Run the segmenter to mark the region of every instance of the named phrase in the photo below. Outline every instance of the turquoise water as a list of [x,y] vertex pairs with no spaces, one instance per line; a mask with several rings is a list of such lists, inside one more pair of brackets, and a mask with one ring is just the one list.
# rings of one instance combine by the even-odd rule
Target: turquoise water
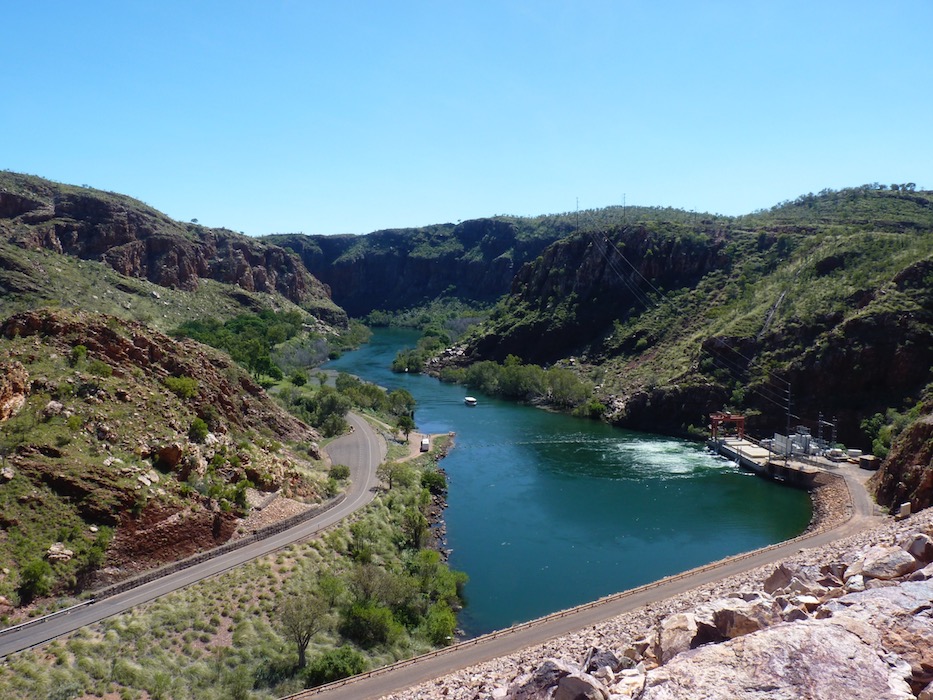
[[[455,447],[442,463],[450,481],[446,517],[451,566],[469,574],[468,605],[460,615],[460,626],[470,637],[538,617],[734,554],[793,537],[807,527],[812,511],[807,493],[778,485],[741,471],[693,442],[618,429],[599,423],[498,400],[424,376],[393,374],[388,367],[398,348],[415,345],[417,333],[394,329],[376,329],[370,344],[325,365],[329,369],[349,372],[388,388],[405,388],[417,399],[416,421],[419,432],[436,433],[456,432]],[[467,407],[462,403],[466,392],[479,398],[477,407]]]

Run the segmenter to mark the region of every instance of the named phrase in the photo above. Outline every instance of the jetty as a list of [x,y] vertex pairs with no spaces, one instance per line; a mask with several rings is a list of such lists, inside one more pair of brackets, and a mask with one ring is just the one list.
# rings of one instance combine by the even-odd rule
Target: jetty
[[711,449],[733,461],[743,468],[770,479],[806,489],[812,488],[816,478],[821,471],[818,467],[789,458],[765,448],[750,438],[744,437],[727,437],[710,439],[708,445]]
[[[722,412],[710,413],[710,423],[711,437],[707,444],[709,448],[735,462],[741,467],[767,478],[810,490],[821,470],[810,461],[796,460],[785,452],[778,453],[772,450],[772,441],[766,441],[762,444],[745,435],[745,419],[744,415]],[[720,431],[727,426],[732,426],[735,434],[730,436],[720,436]],[[792,443],[788,440],[783,444],[788,451],[791,447]]]

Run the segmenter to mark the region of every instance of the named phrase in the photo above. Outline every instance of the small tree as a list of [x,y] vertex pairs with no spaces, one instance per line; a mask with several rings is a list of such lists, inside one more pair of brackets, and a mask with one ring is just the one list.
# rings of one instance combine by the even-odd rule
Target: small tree
[[306,650],[313,636],[328,626],[327,607],[326,603],[306,581],[303,581],[285,593],[285,597],[275,610],[279,628],[285,637],[295,644],[298,657],[298,668],[303,669],[306,664]]
[[414,481],[417,476],[413,470],[408,466],[402,463],[396,462],[384,462],[377,469],[377,476],[388,485],[386,486],[390,491],[396,484],[404,486],[410,486]]
[[407,441],[411,432],[415,427],[415,421],[411,416],[406,414],[398,417],[397,422],[397,427],[405,436],[406,441]]

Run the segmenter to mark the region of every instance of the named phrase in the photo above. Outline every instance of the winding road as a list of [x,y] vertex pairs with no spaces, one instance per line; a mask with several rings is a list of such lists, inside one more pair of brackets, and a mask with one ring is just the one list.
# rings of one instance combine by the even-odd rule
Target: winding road
[[497,658],[569,633],[575,632],[646,605],[686,592],[701,585],[718,581],[780,560],[805,548],[819,547],[865,529],[877,520],[874,516],[874,506],[864,487],[866,473],[853,468],[832,470],[847,483],[853,516],[835,528],[800,536],[794,539],[707,565],[565,611],[464,642],[418,657],[393,664],[364,674],[289,696],[289,700],[362,700],[379,698],[459,670]]
[[137,606],[211,576],[215,575],[309,537],[334,524],[374,500],[378,483],[375,471],[386,455],[386,443],[361,417],[351,413],[346,418],[354,430],[329,444],[325,449],[332,462],[350,466],[350,488],[342,502],[317,516],[291,528],[191,567],[180,570],[116,595],[77,606],[69,610],[0,631],[0,658],[46,642]]

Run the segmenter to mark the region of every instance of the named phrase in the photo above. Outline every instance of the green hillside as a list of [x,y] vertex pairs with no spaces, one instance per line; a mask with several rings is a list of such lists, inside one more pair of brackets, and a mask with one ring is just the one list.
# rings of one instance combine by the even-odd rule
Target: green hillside
[[465,358],[503,360],[510,354],[540,364],[573,362],[578,371],[593,381],[608,420],[643,429],[682,433],[703,429],[707,411],[727,407],[752,413],[752,426],[764,434],[784,426],[788,382],[799,421],[838,416],[841,438],[861,445],[867,440],[859,425],[865,417],[915,398],[931,378],[933,335],[930,268],[933,264],[933,193],[865,187],[807,196],[737,219],[633,222],[622,226],[584,228],[547,249],[539,258],[517,274],[512,292],[497,308],[490,320],[465,341]]

